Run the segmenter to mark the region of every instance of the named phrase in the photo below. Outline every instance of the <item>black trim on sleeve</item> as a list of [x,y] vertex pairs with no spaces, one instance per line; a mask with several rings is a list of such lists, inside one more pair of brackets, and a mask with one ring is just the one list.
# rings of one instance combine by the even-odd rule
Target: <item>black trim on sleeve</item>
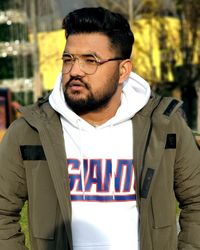
[[40,145],[22,145],[24,146],[20,146],[20,149],[23,160],[46,160],[46,157],[42,146]]
[[141,192],[141,197],[146,199],[147,198],[151,183],[155,170],[151,168],[148,168],[145,176]]
[[166,142],[165,149],[175,149],[176,147],[176,134],[167,134]]

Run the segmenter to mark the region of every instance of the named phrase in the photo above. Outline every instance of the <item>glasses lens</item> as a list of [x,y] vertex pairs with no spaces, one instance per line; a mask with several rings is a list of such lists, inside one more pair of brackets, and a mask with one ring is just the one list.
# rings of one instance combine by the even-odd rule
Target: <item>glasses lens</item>
[[74,62],[74,61],[73,57],[69,54],[64,54],[66,55],[63,55],[62,59],[63,63],[62,72],[65,73],[69,73],[69,72],[71,69]]
[[94,74],[96,72],[98,64],[97,59],[92,55],[81,55],[80,59],[79,57],[79,62],[80,68],[84,73],[89,74]]
[[65,73],[69,73],[73,66],[73,65],[77,59],[78,60],[79,66],[81,71],[87,74],[94,74],[96,71],[98,66],[98,62],[94,55],[87,55],[73,56],[69,54],[64,54],[62,58],[63,63],[62,72]]

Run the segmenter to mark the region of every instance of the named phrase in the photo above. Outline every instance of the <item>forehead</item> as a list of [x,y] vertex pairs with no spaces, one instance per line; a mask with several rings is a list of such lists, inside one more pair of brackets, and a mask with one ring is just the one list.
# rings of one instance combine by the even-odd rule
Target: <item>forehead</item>
[[72,54],[77,54],[94,53],[101,56],[102,55],[112,55],[113,53],[114,52],[109,39],[106,35],[99,33],[82,33],[80,34],[76,34],[70,35],[67,39],[65,50],[66,51]]

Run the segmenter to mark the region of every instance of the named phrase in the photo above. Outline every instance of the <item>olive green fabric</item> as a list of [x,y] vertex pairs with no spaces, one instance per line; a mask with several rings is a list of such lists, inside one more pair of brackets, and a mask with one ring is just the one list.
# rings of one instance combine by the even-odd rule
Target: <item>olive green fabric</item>
[[[153,95],[145,107],[133,117],[134,161],[136,184],[137,201],[140,219],[139,233],[140,237],[140,250],[195,250],[200,249],[200,155],[191,132],[179,111],[181,103],[175,102],[170,98],[161,98]],[[48,98],[21,110],[22,114],[21,118],[12,123],[5,136],[0,146],[0,249],[9,250],[19,250],[26,249],[24,242],[24,235],[20,232],[19,215],[25,201],[28,200],[28,213],[31,244],[33,250],[72,250],[71,213],[69,182],[66,166],[66,156],[61,125],[58,114],[49,106]],[[181,206],[180,222],[181,231],[177,237],[176,220],[176,209],[177,199]]]

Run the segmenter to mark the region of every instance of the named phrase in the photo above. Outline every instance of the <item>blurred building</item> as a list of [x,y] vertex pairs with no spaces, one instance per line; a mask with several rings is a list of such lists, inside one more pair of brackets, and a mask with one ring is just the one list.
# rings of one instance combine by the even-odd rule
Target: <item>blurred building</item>
[[33,82],[33,62],[32,57],[33,51],[33,47],[28,38],[29,28],[27,13],[26,8],[27,10],[26,0],[1,0],[0,3],[0,66],[0,88],[8,88],[12,90],[13,101],[15,100],[22,104],[26,104],[32,102],[33,96],[33,92],[32,88]]
[[[39,44],[39,39],[41,40],[42,32],[46,35],[44,39],[47,39],[48,32],[54,31],[60,29],[63,17],[66,13],[76,8],[84,6],[85,1],[70,1],[42,0],[44,1],[36,0],[0,0],[0,78],[0,88],[9,88],[12,92],[12,99],[23,105],[26,105],[32,102],[40,96],[45,89],[43,85],[42,78],[43,77],[40,73],[40,64],[44,64],[40,58],[39,53],[42,53],[41,43]],[[54,57],[57,43],[52,42],[55,46]],[[49,49],[49,56],[50,56],[52,49]],[[43,40],[42,46],[46,44],[43,43],[47,40]],[[61,53],[59,48],[58,56]]]

